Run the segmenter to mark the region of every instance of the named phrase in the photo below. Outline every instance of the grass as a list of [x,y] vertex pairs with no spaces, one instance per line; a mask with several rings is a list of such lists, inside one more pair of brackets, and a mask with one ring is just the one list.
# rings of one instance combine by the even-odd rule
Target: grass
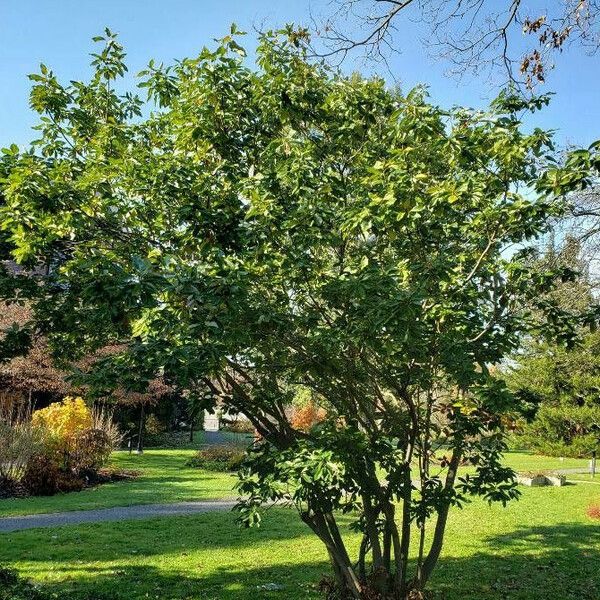
[[542,456],[524,452],[509,452],[505,454],[505,463],[516,471],[520,472],[529,471],[540,471],[566,469],[587,469],[589,466],[589,459],[565,458],[562,460],[555,457]]
[[37,497],[18,499],[0,500],[0,517],[17,515],[92,509],[155,503],[216,499],[235,495],[233,488],[236,478],[231,474],[210,472],[184,466],[185,462],[194,454],[194,450],[145,450],[143,455],[130,454],[125,451],[114,452],[110,463],[119,468],[139,470],[143,473],[137,479],[107,484],[77,492],[49,497]]
[[[0,535],[0,563],[12,566],[61,597],[116,600],[151,598],[187,600],[281,598],[293,600],[320,597],[314,585],[329,568],[323,548],[292,511],[273,509],[267,515],[263,529],[240,532],[231,513],[224,513],[36,530]],[[507,597],[540,600],[544,598],[600,598],[600,575],[592,565],[600,560],[600,527],[584,515],[588,504],[600,502],[600,482],[588,485],[589,476],[573,475],[582,482],[562,488],[524,488],[522,500],[504,509],[477,501],[454,513],[449,522],[446,552],[432,585],[444,599],[498,599]],[[113,466],[143,471],[141,477],[133,481],[114,483],[81,492],[51,497],[0,501],[0,516],[203,499],[213,499],[232,495],[234,476],[184,467],[187,459],[195,452],[191,449],[163,450],[153,449],[140,456],[121,451],[112,455]],[[546,458],[524,453],[508,453],[505,462],[517,471],[587,467],[588,460]],[[263,590],[259,587],[271,582],[285,587],[279,592]],[[355,535],[346,531],[351,547],[358,543]]]
[[[181,449],[148,449],[140,456],[123,451],[115,452],[111,460],[113,466],[141,471],[142,475],[134,480],[107,484],[79,492],[46,497],[0,500],[0,517],[51,512],[92,509],[145,504],[216,499],[235,495],[233,488],[236,478],[232,475],[185,467],[185,461],[194,454],[193,448]],[[575,468],[587,468],[589,462],[585,459],[559,459],[518,452],[506,453],[505,463],[518,471],[528,471]]]
[[[274,598],[285,600],[316,599],[319,595],[314,585],[328,569],[324,548],[293,511],[280,508],[267,511],[262,529],[238,530],[231,513],[223,513],[35,530],[0,535],[0,563],[17,568],[21,574],[41,584],[60,598],[130,600],[151,598],[163,600],[251,600]],[[556,488],[523,488],[522,498],[506,507],[490,506],[478,500],[451,514],[443,557],[430,587],[444,600],[499,600],[504,598],[534,600],[577,598],[591,600],[600,598],[600,525],[584,515],[589,503],[600,502],[600,486],[579,484]],[[354,549],[359,541],[347,528],[350,519],[344,517],[345,533]],[[271,582],[284,587],[279,591],[267,591],[259,587]]]
[[[262,529],[238,530],[231,513],[223,513],[84,525],[0,534],[0,564],[17,568],[22,575],[36,581],[59,598],[83,600],[134,600],[151,598],[165,600],[251,600],[277,598],[282,600],[319,599],[315,584],[329,570],[325,550],[292,510],[280,508],[267,511]],[[600,524],[584,515],[588,505],[600,503],[600,478],[592,483],[587,475],[576,475],[582,482],[560,488],[522,488],[522,499],[504,508],[477,500],[451,514],[443,557],[431,585],[438,597],[447,600],[498,600],[506,598],[528,600],[581,598],[591,600],[600,598]],[[118,451],[111,460],[117,466],[144,470],[139,480],[106,485],[93,490],[47,498],[0,501],[0,515],[80,509],[143,503],[215,498],[230,495],[234,479],[231,475],[205,472],[183,466],[193,450],[148,450],[142,457]],[[587,467],[587,460],[562,460],[520,453],[508,453],[506,463],[519,471]],[[345,535],[354,550],[359,540],[348,528],[350,517],[343,517]],[[284,587],[279,591],[269,591],[259,587],[273,582]]]

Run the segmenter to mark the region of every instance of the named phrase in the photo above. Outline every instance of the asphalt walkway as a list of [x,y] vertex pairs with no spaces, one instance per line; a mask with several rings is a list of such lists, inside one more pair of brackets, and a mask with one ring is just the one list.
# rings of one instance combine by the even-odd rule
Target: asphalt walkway
[[156,504],[88,510],[73,511],[58,513],[49,513],[0,518],[0,533],[43,527],[56,527],[66,525],[139,519],[143,519],[162,516],[176,516],[217,511],[230,510],[236,504],[236,500],[216,500],[214,501],[182,502],[167,504]]

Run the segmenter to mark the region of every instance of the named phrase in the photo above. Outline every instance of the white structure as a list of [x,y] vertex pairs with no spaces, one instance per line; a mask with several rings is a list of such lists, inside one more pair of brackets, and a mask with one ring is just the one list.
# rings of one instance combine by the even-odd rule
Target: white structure
[[203,427],[204,431],[219,431],[220,427],[220,413],[213,412],[209,412],[205,410],[204,413]]

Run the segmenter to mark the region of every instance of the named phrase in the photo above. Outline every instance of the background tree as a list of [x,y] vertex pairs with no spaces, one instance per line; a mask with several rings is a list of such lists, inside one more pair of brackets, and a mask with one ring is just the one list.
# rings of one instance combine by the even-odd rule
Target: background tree
[[[58,264],[28,292],[34,316],[28,330],[44,332],[53,348],[74,361],[110,344],[119,350],[101,357],[80,378],[100,396],[116,386],[141,393],[157,375],[184,391],[208,386],[214,402],[247,416],[263,438],[250,453],[240,485],[242,517],[248,525],[258,522],[261,503],[287,500],[327,548],[340,594],[355,598],[421,595],[440,557],[449,510],[473,494],[504,503],[517,496],[512,470],[502,467],[504,413],[514,405],[512,395],[489,370],[533,331],[571,342],[579,319],[542,300],[565,270],[535,271],[526,252],[504,253],[508,245],[523,245],[540,234],[558,208],[554,198],[584,183],[586,173],[556,166],[540,172],[540,160],[551,141],[545,131],[523,132],[516,112],[542,107],[544,98],[528,102],[504,93],[486,113],[432,106],[420,88],[404,96],[377,79],[343,76],[307,59],[306,34],[293,28],[260,37],[255,70],[247,66],[234,27],[218,46],[168,68],[151,62],[140,83],[158,109],[143,111],[138,97],[118,94],[116,80],[126,72],[123,50],[110,31],[98,39],[105,47],[94,56],[92,80],[63,86],[46,66],[33,76],[32,105],[41,115],[41,138],[28,153],[15,152],[3,189],[7,201],[1,217],[19,260]],[[308,431],[294,428],[287,409],[299,384],[312,391],[326,418]],[[351,513],[363,538],[356,561],[351,559],[338,523],[338,510]],[[474,475],[457,476],[463,462],[475,465]],[[415,546],[416,570],[409,572],[408,555]],[[1,287],[9,292],[19,287],[13,282]]]
[[585,335],[581,343],[569,350],[557,345],[544,343],[532,345],[525,354],[519,357],[519,362],[507,375],[508,385],[523,403],[524,412],[531,420],[519,428],[515,442],[546,455],[583,457],[589,457],[591,452],[600,446],[600,335],[596,332]]
[[[597,293],[597,282],[599,269],[600,249],[600,182],[597,177],[591,177],[584,189],[568,196],[566,205],[567,209],[554,226],[556,240],[570,241],[572,248],[577,247],[579,265],[591,284],[593,294]],[[598,147],[594,143],[592,147]]]
[[[86,356],[70,366],[55,359],[45,337],[37,334],[32,340],[31,346],[24,356],[15,356],[0,364],[0,403],[9,406],[19,406],[24,412],[45,407],[51,402],[57,402],[68,396],[88,395],[86,385],[74,383],[71,379],[74,369],[86,372],[99,356],[116,352],[120,349],[113,347],[105,347],[99,350],[95,356]],[[174,392],[161,378],[156,378],[148,383],[148,389],[144,393],[128,391],[122,388],[116,388],[110,391],[110,395],[95,399],[98,404],[108,404],[119,421],[123,422],[129,411],[133,410],[139,415],[139,406],[155,407],[161,400]],[[0,311],[0,341],[4,338],[6,331],[11,331],[16,327],[27,327],[32,315],[29,306],[3,302]],[[137,438],[137,430],[133,438]]]
[[[511,389],[522,403],[521,409],[526,421],[519,426],[516,442],[541,453],[558,456],[587,456],[600,445],[600,335],[595,331],[581,329],[581,338],[575,346],[570,348],[538,338],[529,338],[504,369],[503,375]],[[590,270],[590,256],[582,253],[582,245],[578,239],[567,237],[557,249],[554,238],[542,254],[533,261],[534,268],[542,272],[560,267],[570,270],[575,274],[572,280],[557,285],[553,291],[545,296],[546,301],[574,314],[589,310],[595,302],[596,282]]]
[[505,83],[525,84],[529,88],[545,81],[547,72],[565,47],[572,46],[594,52],[600,44],[600,31],[599,27],[600,5],[594,0],[549,0],[531,5],[520,0],[389,0],[335,0],[331,16],[315,18],[317,31],[328,48],[323,54],[343,59],[349,52],[362,50],[369,58],[384,59],[389,51],[401,51],[403,29],[416,21],[422,23],[427,33],[423,42],[437,58],[445,59],[451,64],[454,74],[500,73]]

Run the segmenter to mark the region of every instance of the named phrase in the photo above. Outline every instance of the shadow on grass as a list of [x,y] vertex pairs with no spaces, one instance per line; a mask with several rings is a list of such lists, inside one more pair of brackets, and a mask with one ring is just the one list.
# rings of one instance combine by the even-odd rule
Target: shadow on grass
[[152,566],[133,566],[98,574],[92,569],[77,579],[59,584],[46,584],[41,588],[63,600],[140,600],[150,598],[165,600],[259,600],[269,599],[292,600],[315,600],[322,598],[316,587],[323,576],[328,575],[329,565],[324,561],[299,564],[278,565],[271,567],[237,570],[230,568],[219,568],[206,575],[195,573],[172,574]]
[[[600,527],[591,524],[571,523],[517,529],[508,533],[485,538],[483,542],[484,549],[467,557],[442,557],[431,584],[441,599],[492,599],[553,600],[579,599],[600,600]],[[453,548],[448,546],[447,550],[450,555]]]
[[[42,533],[24,532],[4,538],[12,544],[11,560],[7,561],[7,552],[0,550],[1,562],[27,565],[28,574],[48,580],[43,586],[60,598],[79,600],[133,600],[147,598],[166,600],[256,600],[272,598],[291,600],[319,598],[315,585],[329,570],[325,552],[303,524],[283,509],[276,509],[268,516],[264,529],[243,531],[234,528],[232,515],[202,515],[164,520],[158,530],[155,520],[114,524],[109,529],[96,526],[58,529]],[[481,540],[478,551],[468,556],[452,556],[453,548],[450,540],[431,584],[437,600],[490,600],[511,599],[530,600],[571,599],[598,600],[600,596],[600,528],[592,523],[566,523],[551,526],[523,528]],[[24,550],[25,541],[36,542],[37,549]],[[263,587],[272,584],[279,588],[272,591]]]

